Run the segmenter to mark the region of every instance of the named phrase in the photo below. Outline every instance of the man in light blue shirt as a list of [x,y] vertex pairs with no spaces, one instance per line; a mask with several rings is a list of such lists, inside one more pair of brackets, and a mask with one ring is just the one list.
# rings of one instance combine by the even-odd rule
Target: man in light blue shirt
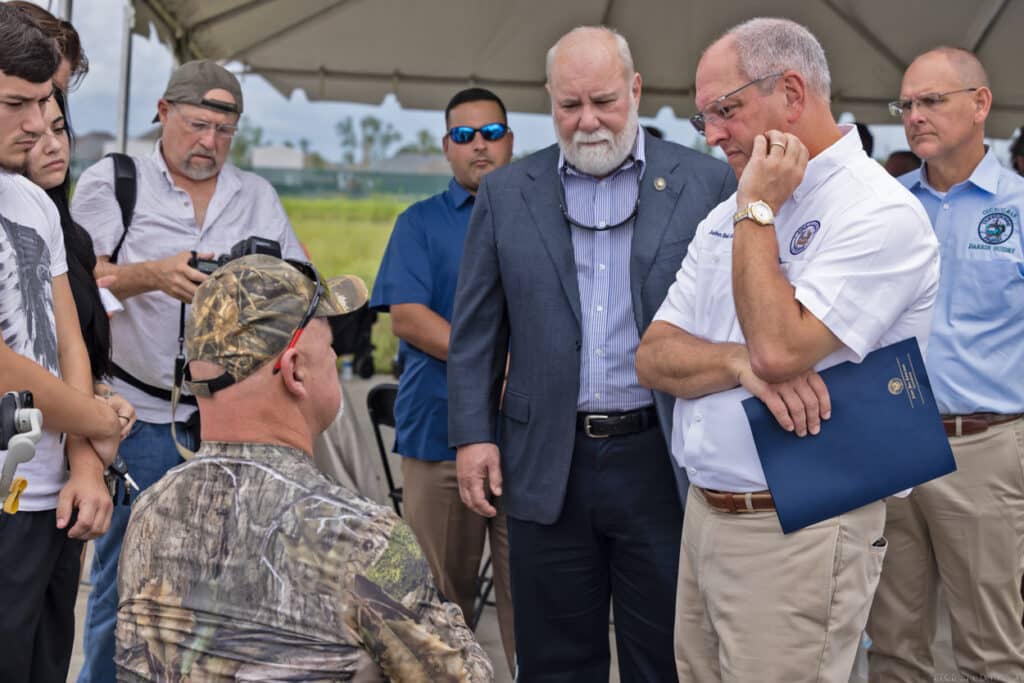
[[1021,218],[1024,207],[1024,178],[999,165],[992,150],[984,146],[984,123],[993,101],[984,69],[975,56],[960,49],[940,48],[917,57],[904,75],[900,97],[889,108],[902,119],[911,148],[926,164],[899,178],[924,205],[940,241],[942,261],[940,283],[926,363],[935,395],[957,463],[958,471],[919,487],[907,499],[889,498],[886,531],[890,547],[867,629],[872,639],[870,681],[929,681],[934,675],[930,644],[935,632],[935,594],[941,582],[950,608],[953,645],[958,672],[971,680],[1020,680],[1024,673],[1024,602],[1019,591],[1024,568],[1024,258]]

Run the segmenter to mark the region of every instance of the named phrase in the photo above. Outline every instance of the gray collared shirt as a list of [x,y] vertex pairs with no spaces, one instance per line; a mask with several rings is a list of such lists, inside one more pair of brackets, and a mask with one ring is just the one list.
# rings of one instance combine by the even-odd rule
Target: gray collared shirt
[[636,207],[640,183],[645,165],[644,137],[641,131],[637,137],[632,153],[614,172],[601,180],[572,168],[560,154],[558,170],[564,193],[565,209],[572,220],[595,229],[570,224],[580,297],[582,324],[581,371],[577,410],[585,412],[613,412],[634,410],[653,404],[651,390],[639,385],[635,367],[635,354],[640,339],[633,312],[630,285],[630,256],[635,217],[611,229],[602,229],[628,219]]
[[[188,250],[225,255],[237,241],[252,235],[279,241],[284,258],[306,260],[274,188],[263,178],[225,163],[219,174],[202,226],[196,224],[193,204],[188,193],[174,184],[158,144],[150,156],[134,157],[137,171],[137,197],[133,221],[119,253],[118,263],[127,264],[160,259]],[[172,386],[174,361],[178,348],[180,302],[161,291],[149,291],[122,301],[125,310],[115,313],[111,321],[112,357],[114,362],[141,381],[166,390]],[[87,169],[80,178],[72,202],[72,217],[91,235],[97,256],[110,256],[124,230],[120,211],[114,194],[113,162],[106,157]],[[140,420],[164,424],[171,421],[170,403],[148,395],[116,378],[111,385],[135,406]],[[175,418],[186,419],[194,409],[180,404]]]

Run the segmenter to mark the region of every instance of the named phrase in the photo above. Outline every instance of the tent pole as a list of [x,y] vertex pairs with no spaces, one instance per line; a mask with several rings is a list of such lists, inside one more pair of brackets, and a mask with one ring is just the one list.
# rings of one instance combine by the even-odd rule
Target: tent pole
[[118,150],[122,153],[126,153],[127,146],[130,88],[131,66],[133,31],[135,19],[135,11],[131,0],[123,0],[123,24],[121,54],[119,100],[118,130],[116,142]]
[[71,21],[72,7],[72,0],[55,0],[51,12],[58,18],[69,22]]

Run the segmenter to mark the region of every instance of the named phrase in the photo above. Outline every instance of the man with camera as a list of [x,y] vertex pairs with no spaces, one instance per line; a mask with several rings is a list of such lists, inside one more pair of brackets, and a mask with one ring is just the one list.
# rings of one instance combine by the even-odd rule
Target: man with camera
[[[177,356],[182,356],[184,308],[207,275],[191,266],[231,253],[233,245],[253,236],[279,243],[284,258],[304,257],[275,191],[264,179],[226,163],[243,107],[242,91],[234,75],[210,60],[188,62],[175,70],[157,107],[157,119],[162,126],[162,137],[151,155],[134,158],[134,211],[122,211],[126,184],[115,179],[115,163],[107,157],[88,169],[79,180],[72,206],[72,217],[92,235],[98,260],[96,275],[116,275],[112,290],[125,307],[111,320],[112,358],[116,374],[111,386],[137,407],[139,420],[119,450],[132,476],[143,490],[181,461],[171,434],[172,420],[177,422],[178,440],[187,447],[196,447],[194,435],[182,424],[195,414],[194,399],[187,397],[172,417],[170,395]],[[79,681],[114,681],[114,629],[117,605],[117,563],[130,508],[118,494],[109,533],[96,543],[84,640],[86,657]]]

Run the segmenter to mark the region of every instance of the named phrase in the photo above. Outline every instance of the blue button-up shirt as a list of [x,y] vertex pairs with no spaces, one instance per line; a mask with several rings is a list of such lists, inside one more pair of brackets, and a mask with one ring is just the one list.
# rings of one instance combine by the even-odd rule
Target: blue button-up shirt
[[1024,412],[1024,246],[1021,217],[1024,212],[1024,178],[1001,166],[990,148],[969,178],[942,193],[929,186],[923,167],[899,179],[920,200],[932,222],[941,247],[941,275],[930,341],[926,358],[928,372],[940,411],[946,414],[968,414],[976,412],[1015,413]]
[[563,187],[566,211],[574,221],[598,229],[591,229],[570,225],[580,295],[582,332],[580,389],[578,396],[578,410],[586,412],[612,412],[633,410],[653,404],[651,391],[640,385],[635,368],[635,357],[639,336],[633,312],[630,285],[630,258],[634,219],[611,229],[602,229],[625,220],[635,210],[645,163],[644,136],[640,133],[629,158],[610,175],[601,179],[582,173],[568,164],[562,155],[559,160],[559,173]]
[[[473,196],[452,178],[446,191],[412,205],[398,217],[374,284],[370,305],[373,309],[386,312],[394,304],[414,303],[425,305],[450,323],[463,247],[473,206]],[[399,345],[405,362],[395,406],[396,430],[395,453],[427,461],[454,460],[455,450],[448,447],[446,363],[403,341]]]

